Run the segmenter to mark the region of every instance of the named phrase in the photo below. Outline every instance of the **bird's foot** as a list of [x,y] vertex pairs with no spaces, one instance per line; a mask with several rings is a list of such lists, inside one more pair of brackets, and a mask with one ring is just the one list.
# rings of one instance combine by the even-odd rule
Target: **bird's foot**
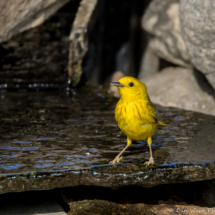
[[145,162],[144,165],[149,166],[150,164],[154,164],[154,160],[153,157],[150,157],[149,161]]
[[113,160],[108,164],[113,164],[114,166],[118,163],[120,163],[120,161],[123,157],[124,156],[118,157],[120,156],[116,156],[114,160]]

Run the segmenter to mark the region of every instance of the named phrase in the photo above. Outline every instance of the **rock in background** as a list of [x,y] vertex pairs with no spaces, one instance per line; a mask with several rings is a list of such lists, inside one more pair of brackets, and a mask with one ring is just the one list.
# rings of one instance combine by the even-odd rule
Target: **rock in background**
[[61,87],[65,87],[67,82],[67,74],[69,46],[69,39],[68,39],[72,24],[76,14],[77,9],[79,5],[79,0],[73,0],[68,3],[51,17],[38,27],[27,30],[14,36],[7,41],[0,44],[0,84],[6,85],[8,89],[13,89],[28,88],[34,89],[53,88],[58,89]]
[[70,1],[68,0],[36,0],[38,1],[32,0],[1,0],[0,3],[0,43],[9,39],[14,35],[28,29],[33,28],[41,24],[48,18],[52,15],[60,8],[68,2]]
[[214,35],[215,27],[215,1],[213,0],[196,1],[188,0],[180,0],[180,8],[181,6],[180,13],[181,25],[182,35],[187,47],[190,57],[192,64],[199,70],[204,73],[205,76],[213,87],[215,90],[215,39]]
[[156,74],[159,70],[160,59],[159,58],[151,48],[149,44],[146,48],[144,53],[142,57],[140,68],[140,73],[138,75],[138,79],[141,79],[150,75]]
[[[89,23],[91,18],[92,18],[94,10],[97,4],[97,0],[82,0],[78,9],[75,20],[74,20],[71,32],[69,37],[71,42],[70,47],[69,54],[68,73],[70,81],[71,82],[73,86],[75,86],[80,82],[82,73],[82,62],[85,55],[88,50],[88,40],[89,36],[87,36],[89,29]],[[94,17],[95,21],[99,18]]]
[[[215,115],[215,67],[214,60],[215,50],[214,35],[213,37],[215,16],[214,13],[215,1],[205,0],[207,1],[200,1],[182,0],[162,0],[164,1],[154,0],[150,4],[142,18],[142,26],[149,34],[148,50],[155,55],[168,62],[174,63],[174,67],[163,69],[155,75],[156,62],[151,66],[152,70],[149,73],[146,66],[148,63],[146,53],[142,61],[143,65],[138,78],[147,85],[150,96],[153,102],[166,106],[172,106],[205,113]],[[162,68],[161,63],[160,59],[160,68]],[[183,66],[183,68],[175,66]],[[193,67],[199,70],[193,69]]]
[[206,85],[204,80],[204,76],[199,72],[188,69],[177,67],[168,67],[170,68],[163,69],[160,73],[153,75],[147,77],[140,80],[146,84],[150,98],[151,98],[152,102],[160,104],[164,106],[168,106],[177,107],[188,110],[192,110],[204,113],[215,115],[215,102],[214,98],[213,91],[210,87],[210,85]]
[[150,4],[143,17],[142,18],[142,26],[146,31],[150,33],[151,37],[149,41],[149,47],[160,57],[175,64],[187,67],[191,67],[190,64],[190,58],[188,53],[187,48],[181,35],[180,18],[179,20],[180,7],[179,0],[153,0]]
[[[122,71],[117,71],[112,75],[111,80],[108,84],[111,82],[116,82],[120,80],[120,79],[124,77],[124,75]],[[111,85],[110,85],[109,89],[111,93],[112,92],[115,97],[120,97],[120,95],[117,87],[115,87]]]

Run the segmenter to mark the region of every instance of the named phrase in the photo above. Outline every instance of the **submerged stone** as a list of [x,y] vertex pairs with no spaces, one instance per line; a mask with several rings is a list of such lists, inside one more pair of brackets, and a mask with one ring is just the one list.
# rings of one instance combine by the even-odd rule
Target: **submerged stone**
[[153,138],[152,148],[155,161],[155,165],[146,168],[143,163],[149,159],[149,150],[146,141],[134,142],[126,151],[120,165],[113,166],[108,163],[126,146],[126,137],[118,127],[114,117],[114,111],[117,100],[100,88],[91,86],[87,86],[78,90],[54,92],[30,92],[2,93],[0,100],[0,117],[1,121],[0,130],[0,193],[19,191],[32,190],[81,185],[92,185],[116,188],[126,185],[139,185],[145,187],[150,187],[160,184],[188,182],[215,178],[215,152],[214,148],[215,128],[215,117],[195,112],[172,108],[156,106],[159,119],[169,125],[168,127],[159,127]]

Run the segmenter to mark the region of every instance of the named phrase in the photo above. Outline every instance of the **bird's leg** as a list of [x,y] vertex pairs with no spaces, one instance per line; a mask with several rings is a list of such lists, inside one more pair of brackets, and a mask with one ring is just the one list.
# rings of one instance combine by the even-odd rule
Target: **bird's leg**
[[128,147],[129,146],[132,144],[132,139],[128,137],[127,138],[127,146],[116,156],[114,160],[110,162],[111,165],[111,162],[114,166],[117,162],[118,164],[123,157],[121,155]]
[[144,163],[146,166],[150,166],[149,165],[154,163],[154,159],[153,159],[151,146],[152,142],[152,138],[150,136],[147,140],[148,146],[149,144],[150,153],[150,157],[149,161],[148,161]]
[[120,155],[128,148],[128,144],[115,158],[114,160],[110,162],[111,165],[111,162],[114,166],[117,162],[118,164],[122,158],[122,155],[120,158]]

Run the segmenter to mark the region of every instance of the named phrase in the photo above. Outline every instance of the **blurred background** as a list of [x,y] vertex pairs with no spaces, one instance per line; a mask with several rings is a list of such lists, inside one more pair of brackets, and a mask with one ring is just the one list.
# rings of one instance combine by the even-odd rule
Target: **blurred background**
[[205,113],[215,115],[215,50],[214,29],[215,13],[213,1],[207,0],[203,1],[181,0],[116,0],[36,0],[0,0],[0,88],[1,92],[13,90],[27,90],[62,89],[82,86],[87,82],[99,84],[112,92],[117,98],[119,95],[116,88],[110,88],[110,81],[118,81],[121,77],[129,75],[137,78],[146,84],[151,100],[155,103],[165,106],[172,106]]

